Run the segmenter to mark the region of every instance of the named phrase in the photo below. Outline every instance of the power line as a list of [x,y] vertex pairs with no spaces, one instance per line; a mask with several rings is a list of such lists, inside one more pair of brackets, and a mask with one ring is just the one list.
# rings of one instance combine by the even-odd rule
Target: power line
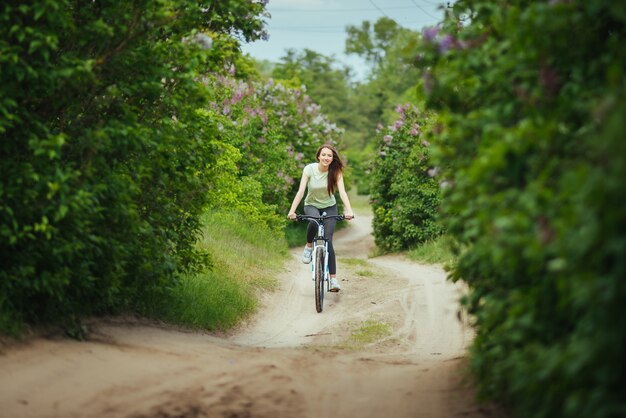
[[[382,11],[377,7],[375,8],[363,8],[341,9],[271,9],[270,12],[273,13],[278,12],[285,13],[315,12],[327,13],[336,12],[350,12],[373,11]],[[413,7],[399,6],[401,7],[395,6],[397,7],[385,7],[385,9],[390,10],[409,9],[413,9]]]
[[[346,25],[341,26],[315,27],[271,27],[269,30],[271,34],[272,31],[301,32],[329,33],[344,33]],[[427,21],[395,22],[402,26],[417,24],[422,24],[433,23],[432,20],[425,20]],[[433,22],[438,22],[436,20]]]
[[414,0],[412,0],[412,3],[421,10],[429,16],[434,18],[437,19],[436,17],[431,14],[425,9],[421,6]]
[[427,0],[422,0],[423,2],[433,5],[439,6],[444,5],[444,4],[443,0],[442,2],[435,2]]
[[[376,11],[380,13],[385,17],[389,17],[385,11],[414,9],[414,6],[405,7],[407,6],[396,6],[384,7],[384,10],[371,0],[368,1],[375,7],[373,8],[358,8],[336,9],[271,9],[270,13],[324,13],[329,14],[347,12],[369,12]],[[440,19],[429,12],[422,6],[418,4],[415,0],[411,0],[415,7],[419,8],[425,14],[435,19]],[[431,1],[421,0],[431,4],[441,6],[445,4],[443,2],[437,3]]]
[[386,13],[373,2],[373,0],[369,0],[372,5],[377,9],[378,9],[378,11],[384,15],[382,16],[389,17]]

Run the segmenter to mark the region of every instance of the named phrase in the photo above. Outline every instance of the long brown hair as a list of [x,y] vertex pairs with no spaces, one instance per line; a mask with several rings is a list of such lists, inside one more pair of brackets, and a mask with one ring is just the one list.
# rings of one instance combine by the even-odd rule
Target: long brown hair
[[330,195],[334,194],[337,189],[337,184],[339,177],[343,174],[344,165],[335,147],[329,144],[324,144],[318,148],[316,155],[316,159],[319,163],[319,158],[322,150],[325,148],[330,149],[333,155],[333,159],[329,167],[327,182],[327,190]]

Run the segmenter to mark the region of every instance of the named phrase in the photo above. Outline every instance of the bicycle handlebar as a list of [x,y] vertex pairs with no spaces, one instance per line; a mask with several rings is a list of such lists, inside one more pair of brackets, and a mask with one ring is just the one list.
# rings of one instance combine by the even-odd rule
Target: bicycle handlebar
[[309,221],[313,221],[318,223],[328,219],[344,220],[346,219],[345,215],[324,215],[320,216],[302,215],[296,215],[296,219],[294,220],[301,221],[307,220]]

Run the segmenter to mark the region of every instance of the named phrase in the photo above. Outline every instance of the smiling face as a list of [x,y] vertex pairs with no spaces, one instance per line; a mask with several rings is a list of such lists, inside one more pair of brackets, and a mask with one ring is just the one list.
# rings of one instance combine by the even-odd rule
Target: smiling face
[[329,167],[333,160],[333,153],[331,149],[324,147],[319,151],[318,158],[320,169],[322,171],[326,171]]

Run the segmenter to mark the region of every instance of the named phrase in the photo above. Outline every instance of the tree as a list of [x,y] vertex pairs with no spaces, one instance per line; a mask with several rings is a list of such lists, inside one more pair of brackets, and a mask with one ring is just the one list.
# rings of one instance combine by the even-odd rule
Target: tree
[[374,67],[381,64],[385,56],[388,49],[400,30],[401,29],[395,21],[386,17],[382,17],[373,24],[368,21],[363,21],[360,27],[349,25],[346,30],[348,35],[346,42],[346,52],[356,54],[367,60]]
[[147,309],[152,296],[159,297],[180,272],[205,264],[206,256],[195,251],[200,215],[216,194],[210,192],[216,185],[235,181],[228,171],[212,171],[207,168],[235,163],[225,144],[215,141],[215,126],[207,125],[197,110],[208,103],[209,92],[199,81],[204,71],[225,67],[223,49],[211,45],[226,46],[233,33],[250,40],[262,36],[264,4],[239,0],[202,2],[168,1],[85,2],[56,0],[4,4],[0,12],[0,164],[3,174],[0,184],[0,328],[13,331],[23,322],[70,320],[84,314],[106,312],[115,309]]

